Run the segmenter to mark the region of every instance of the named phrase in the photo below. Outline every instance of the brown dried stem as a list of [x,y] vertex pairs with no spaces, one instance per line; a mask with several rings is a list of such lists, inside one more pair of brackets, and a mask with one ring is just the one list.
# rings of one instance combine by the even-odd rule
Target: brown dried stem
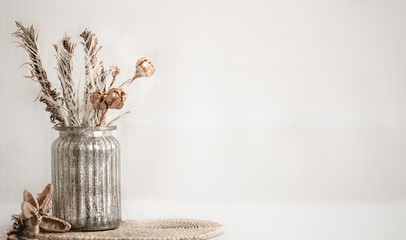
[[113,77],[112,81],[109,86],[108,89],[109,91],[115,82],[117,75],[120,74],[120,69],[116,66],[111,68],[112,70],[112,77]]
[[101,118],[100,116],[100,121],[98,125],[99,126],[104,126],[105,124],[104,120],[105,121],[106,114],[108,110],[108,107],[106,110],[102,111]]
[[129,114],[130,112],[131,111],[127,111],[125,112],[111,120],[107,125],[106,123],[106,126],[110,126],[112,124],[116,121],[118,120],[125,115]]

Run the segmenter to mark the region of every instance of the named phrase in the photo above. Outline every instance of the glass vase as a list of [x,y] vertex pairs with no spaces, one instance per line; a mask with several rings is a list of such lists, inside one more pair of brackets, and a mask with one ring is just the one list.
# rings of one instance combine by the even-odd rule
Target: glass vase
[[120,148],[118,140],[112,136],[112,132],[117,127],[110,126],[108,127],[97,127],[93,128],[79,127],[54,127],[59,133],[59,137],[52,143],[52,182],[55,188],[52,206],[52,214],[69,222],[72,226],[72,231],[92,231],[113,229],[118,227],[121,219],[120,176]]

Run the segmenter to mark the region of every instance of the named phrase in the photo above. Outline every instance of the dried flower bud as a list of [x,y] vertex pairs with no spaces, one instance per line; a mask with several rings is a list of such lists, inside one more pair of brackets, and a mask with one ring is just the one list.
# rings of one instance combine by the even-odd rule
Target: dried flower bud
[[98,89],[97,91],[93,93],[90,97],[90,101],[94,110],[99,110],[103,111],[107,110],[108,107],[106,102],[105,101],[105,93],[101,93],[100,89],[99,91]]
[[149,59],[145,57],[143,57],[136,62],[136,77],[149,77],[153,75],[155,71],[155,67]]
[[107,109],[108,108],[106,103],[104,103],[106,102],[102,100],[98,102],[96,102],[92,105],[94,110],[97,110],[106,111]]
[[91,93],[90,99],[90,101],[92,104],[95,103],[99,98],[100,100],[100,98],[102,94],[100,90],[95,91],[92,95]]
[[121,109],[124,105],[126,98],[127,100],[127,95],[123,90],[115,88],[114,88],[110,90],[109,90],[105,99],[106,102],[109,108],[114,109]]
[[112,73],[113,78],[117,78],[115,77],[120,74],[120,68],[116,67],[114,67],[114,69]]

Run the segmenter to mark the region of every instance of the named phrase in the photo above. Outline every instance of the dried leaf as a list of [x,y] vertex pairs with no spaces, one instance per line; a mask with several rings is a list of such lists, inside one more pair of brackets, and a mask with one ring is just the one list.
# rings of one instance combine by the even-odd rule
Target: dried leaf
[[40,228],[42,231],[51,232],[65,232],[70,230],[71,226],[68,222],[54,216],[43,216],[40,223]]
[[42,209],[45,213],[48,208],[53,196],[54,188],[52,184],[48,184],[39,196],[38,195],[37,201],[40,209]]
[[38,202],[37,201],[31,192],[27,189],[25,189],[23,193],[23,198],[25,203],[26,202],[30,204],[35,208],[39,208]]

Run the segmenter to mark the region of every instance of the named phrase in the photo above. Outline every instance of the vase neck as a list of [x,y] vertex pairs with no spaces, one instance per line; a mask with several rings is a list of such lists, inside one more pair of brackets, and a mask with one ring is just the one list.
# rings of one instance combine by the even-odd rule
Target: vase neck
[[112,131],[116,129],[116,126],[109,126],[107,127],[54,127],[55,130],[59,131],[59,135],[62,136],[78,136],[91,137],[95,137],[112,136]]

